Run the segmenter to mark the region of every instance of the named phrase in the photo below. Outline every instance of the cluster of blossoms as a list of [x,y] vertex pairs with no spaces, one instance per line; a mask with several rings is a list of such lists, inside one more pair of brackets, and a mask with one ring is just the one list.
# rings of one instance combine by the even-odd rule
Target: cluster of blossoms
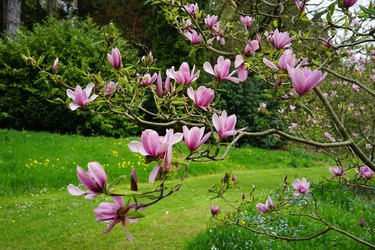
[[[67,188],[70,194],[76,196],[84,195],[86,199],[92,199],[100,194],[108,192],[107,187],[107,176],[102,165],[97,162],[89,162],[88,165],[88,172],[84,171],[81,167],[77,166],[77,176],[82,185],[88,189],[86,191],[82,190],[78,187],[70,183]],[[96,217],[96,221],[101,222],[111,223],[103,233],[108,233],[115,225],[121,222],[124,229],[129,240],[132,241],[132,237],[130,233],[126,227],[126,222],[137,222],[137,219],[126,216],[132,210],[136,210],[137,206],[134,204],[125,204],[123,197],[114,196],[113,199],[114,203],[104,202],[100,203],[98,207],[94,211]]]

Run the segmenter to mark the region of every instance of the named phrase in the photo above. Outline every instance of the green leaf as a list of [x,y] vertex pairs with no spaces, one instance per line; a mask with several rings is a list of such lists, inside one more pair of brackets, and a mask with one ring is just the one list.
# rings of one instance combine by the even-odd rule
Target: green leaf
[[145,215],[137,211],[131,211],[127,213],[126,214],[126,218],[133,219],[141,218],[145,217]]
[[374,9],[370,9],[365,7],[361,5],[359,6],[362,11],[367,14],[371,16],[375,16],[375,11]]

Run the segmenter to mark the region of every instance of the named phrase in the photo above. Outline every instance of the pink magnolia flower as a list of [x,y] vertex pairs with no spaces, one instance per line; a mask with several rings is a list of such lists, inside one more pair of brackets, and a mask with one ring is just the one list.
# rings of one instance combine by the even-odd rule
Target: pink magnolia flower
[[119,84],[118,82],[116,83],[115,83],[111,81],[109,82],[105,85],[104,94],[105,95],[109,95],[113,94],[116,90]]
[[222,23],[218,22],[213,26],[213,30],[212,35],[215,36],[209,39],[208,39],[207,43],[209,44],[214,40],[216,39],[218,41],[223,45],[225,44],[224,29],[221,28],[221,24]]
[[194,151],[196,150],[208,140],[211,135],[211,132],[208,132],[205,136],[204,133],[205,127],[200,128],[196,127],[192,127],[190,130],[185,126],[183,126],[183,133],[184,141],[186,145],[190,151]]
[[198,4],[196,3],[194,4],[192,4],[184,5],[184,8],[183,8],[185,12],[186,12],[192,16],[195,17],[197,12],[198,12],[199,8],[198,9]]
[[270,42],[272,42],[275,48],[278,49],[286,48],[290,47],[291,43],[295,36],[289,37],[289,33],[287,32],[279,32],[279,31],[277,28],[272,35],[268,38]]
[[289,76],[292,80],[293,86],[296,92],[301,95],[305,94],[309,92],[318,85],[326,78],[327,74],[326,72],[323,76],[321,70],[310,71],[312,70],[306,67],[304,68],[294,68],[287,65],[287,69]]
[[257,49],[258,51],[259,47],[260,49],[259,42],[258,40],[251,40],[249,39],[246,46],[244,50],[244,54],[248,56],[254,56]]
[[237,78],[231,76],[236,72],[234,71],[229,74],[230,67],[231,65],[231,61],[228,59],[224,59],[223,55],[222,57],[221,55],[217,60],[217,64],[216,64],[213,69],[211,65],[209,62],[205,62],[203,66],[204,70],[208,73],[214,75],[217,79],[222,80],[228,80],[237,83],[241,80]]
[[331,38],[327,41],[322,41],[323,46],[324,46],[329,49],[329,47],[330,49],[332,44],[333,46],[333,38]]
[[133,238],[129,231],[127,230],[126,225],[127,222],[133,223],[138,221],[138,219],[132,218],[127,217],[127,214],[132,210],[136,210],[136,205],[134,204],[125,205],[123,197],[117,196],[112,197],[115,203],[105,202],[100,203],[98,207],[94,209],[94,212],[96,217],[96,221],[110,223],[110,225],[105,229],[104,233],[108,233],[115,225],[121,222],[126,234],[129,241],[133,241]]
[[364,179],[369,180],[375,175],[375,174],[368,166],[365,165],[361,166],[358,170],[357,168],[357,173],[361,175]]
[[306,194],[310,192],[309,188],[311,183],[307,182],[306,178],[302,178],[302,180],[301,180],[297,178],[292,184],[292,185],[297,191],[293,194],[296,196],[298,196],[302,194]]
[[338,176],[342,176],[346,175],[346,173],[341,166],[338,166],[334,168],[330,167],[329,170],[333,175],[333,176],[337,177]]
[[297,60],[295,56],[292,51],[293,50],[288,49],[284,51],[280,58],[279,63],[279,67],[283,70],[287,71],[287,66],[289,65],[291,67],[295,67]]
[[296,130],[298,127],[298,123],[291,123],[291,125],[287,128],[291,131]]
[[246,80],[248,77],[248,72],[247,67],[245,63],[246,57],[242,55],[237,55],[235,59],[235,61],[234,65],[237,70],[237,74],[239,79],[241,82]]
[[359,0],[342,0],[342,2],[345,8],[349,8],[355,4],[357,4],[355,3]]
[[259,203],[256,205],[256,209],[260,212],[259,216],[260,218],[261,214],[264,214],[268,212],[270,207],[273,208],[274,208],[274,204],[271,198],[269,196],[268,198],[265,203],[266,204]]
[[139,153],[144,156],[150,156],[154,158],[163,158],[168,148],[168,144],[164,142],[163,141],[163,137],[160,137],[157,132],[151,129],[146,129],[146,130],[142,132],[141,138],[141,142],[137,141],[132,141],[128,144],[128,148],[133,152],[135,153]]
[[153,84],[155,82],[157,78],[157,74],[155,72],[152,76],[148,73],[146,74],[141,78],[140,83],[143,86],[149,86]]
[[245,26],[246,29],[249,29],[251,26],[254,20],[252,17],[248,16],[241,16],[240,19],[241,23]]
[[259,112],[263,112],[267,110],[267,104],[265,103],[260,103],[258,109]]
[[325,132],[324,135],[324,136],[332,142],[336,142],[336,140],[329,132]]
[[107,58],[109,62],[112,66],[115,69],[119,69],[121,67],[122,61],[121,54],[118,48],[113,48],[111,54],[107,54]]
[[218,116],[215,112],[212,117],[213,124],[218,134],[218,135],[221,139],[225,139],[230,136],[237,134],[238,132],[242,132],[245,128],[239,130],[235,130],[236,120],[236,115],[230,115],[228,118],[227,113],[225,110],[220,114],[222,115]]
[[157,159],[163,159],[162,165],[166,167],[168,171],[171,165],[172,155],[172,146],[182,140],[184,134],[180,133],[174,133],[173,129],[166,129],[166,136],[159,136],[157,132],[151,129],[147,129],[142,132],[141,138],[141,142],[137,141],[133,141],[128,144],[128,148],[135,153],[139,153],[144,156],[148,156]]
[[272,62],[268,59],[264,57],[263,59],[263,63],[270,68],[275,70],[279,70],[279,68]]
[[187,93],[190,99],[193,100],[194,104],[204,110],[207,111],[207,108],[214,98],[214,90],[210,88],[206,88],[205,86],[200,86],[195,92],[192,87],[191,87],[187,89]]
[[130,178],[131,186],[131,190],[136,191],[138,190],[138,184],[136,172],[134,168],[132,168],[131,175],[131,180]]
[[77,176],[82,185],[86,187],[89,190],[85,191],[81,190],[80,188],[70,183],[67,187],[68,192],[72,195],[76,196],[85,195],[85,199],[92,199],[96,196],[104,192],[105,192],[107,184],[107,179],[106,174],[101,164],[95,161],[88,163],[88,169],[89,169],[86,173],[81,167],[77,166]]
[[74,102],[69,104],[70,109],[73,110],[73,111],[82,106],[86,106],[95,100],[98,96],[99,95],[93,94],[89,99],[90,93],[91,95],[92,89],[96,86],[92,83],[89,83],[83,91],[80,86],[77,85],[73,92],[71,89],[67,89],[66,93],[68,97],[72,99],[73,101]]
[[212,207],[211,205],[211,213],[213,216],[217,215],[220,211],[220,207],[218,206],[213,205]]
[[194,72],[195,70],[195,65],[194,65],[192,70],[190,73],[190,68],[188,64],[189,63],[183,62],[185,63],[182,63],[178,71],[175,71],[174,66],[171,69],[167,70],[167,76],[168,76],[173,79],[178,83],[181,84],[188,85],[194,81],[199,77],[200,71]]
[[161,76],[161,75],[160,71],[158,74],[156,90],[157,95],[159,98],[163,97],[164,93],[166,93],[170,91],[170,78],[168,75],[164,83],[164,87],[163,89],[163,84]]
[[[294,68],[296,64],[297,60],[295,56],[292,51],[293,50],[288,49],[284,51],[279,60],[279,67],[278,67],[272,62],[266,58],[263,58],[263,62],[264,64],[272,69],[277,70],[281,69],[287,71],[287,67],[289,64],[289,66]],[[303,60],[300,65],[304,64],[306,62]]]
[[191,30],[185,30],[183,34],[184,34],[184,35],[191,43],[193,45],[199,44],[202,39],[202,35],[197,33],[194,29],[189,29]]
[[216,24],[218,20],[218,16],[216,15],[212,15],[214,16],[207,15],[207,16],[204,20],[207,28],[209,29],[213,29],[213,28]]
[[295,3],[298,8],[303,11],[305,8],[305,1],[303,0],[295,0]]
[[54,62],[51,69],[52,73],[56,73],[58,69],[58,65],[59,61],[58,57],[57,57]]

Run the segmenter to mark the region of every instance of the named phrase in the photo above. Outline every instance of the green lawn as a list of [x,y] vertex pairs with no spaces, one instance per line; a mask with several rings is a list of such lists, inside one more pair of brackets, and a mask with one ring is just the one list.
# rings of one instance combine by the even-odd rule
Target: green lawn
[[[64,190],[44,193],[42,191],[38,193],[4,197],[0,198],[0,230],[6,236],[0,238],[1,249],[51,249],[55,248],[60,249],[118,249],[122,248],[131,249],[180,249],[184,247],[186,241],[190,239],[207,228],[210,216],[210,205],[221,205],[223,210],[230,210],[221,200],[211,200],[207,190],[223,176],[219,174],[215,174],[188,178],[181,190],[163,201],[145,210],[146,217],[135,224],[129,224],[129,228],[136,241],[132,244],[128,242],[121,227],[117,225],[108,235],[102,235],[102,231],[106,228],[105,224],[96,222],[93,210],[104,197],[91,201],[86,200],[82,197],[72,197]],[[318,180],[326,171],[325,167],[320,168],[298,169],[287,169],[253,170],[237,172],[240,187],[229,194],[233,199],[240,198],[242,192],[248,192],[252,183],[258,187],[258,193],[265,192],[269,189],[277,187],[284,174],[288,173],[291,176],[297,175],[301,172],[310,179]]]
[[128,242],[121,227],[117,226],[107,235],[102,234],[107,225],[95,222],[93,210],[106,197],[100,197],[92,201],[79,197],[70,196],[66,190],[67,183],[79,184],[76,178],[76,165],[78,164],[85,168],[88,161],[97,160],[104,165],[109,176],[113,180],[117,175],[128,174],[133,166],[137,169],[138,176],[144,182],[153,165],[146,165],[141,157],[130,152],[126,145],[131,139],[120,139],[58,135],[46,133],[20,132],[9,130],[0,130],[0,230],[3,236],[0,240],[1,249],[115,249],[121,248],[134,249],[180,249],[184,247],[187,240],[192,238],[209,227],[210,205],[221,205],[223,210],[228,210],[221,200],[211,200],[208,189],[222,178],[224,172],[229,169],[236,173],[239,185],[228,194],[233,199],[240,199],[242,192],[248,193],[252,184],[257,185],[257,195],[266,195],[267,190],[275,189],[282,181],[284,175],[288,174],[289,178],[306,176],[310,180],[320,180],[322,176],[330,175],[327,169],[328,162],[324,156],[319,155],[305,154],[301,150],[287,151],[271,151],[255,148],[233,149],[228,160],[212,163],[194,163],[191,168],[191,172],[180,191],[144,211],[146,218],[140,219],[139,223],[128,225],[135,239],[133,244]]

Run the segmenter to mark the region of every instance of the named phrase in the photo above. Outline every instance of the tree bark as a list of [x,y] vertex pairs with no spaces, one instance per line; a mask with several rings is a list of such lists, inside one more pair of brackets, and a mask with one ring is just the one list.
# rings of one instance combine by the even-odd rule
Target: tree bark
[[4,21],[6,28],[7,35],[11,38],[13,38],[18,27],[19,27],[21,19],[21,0],[5,0],[4,3]]
[[49,16],[53,16],[53,12],[54,8],[53,9],[54,5],[54,0],[48,0],[47,5],[47,15]]

